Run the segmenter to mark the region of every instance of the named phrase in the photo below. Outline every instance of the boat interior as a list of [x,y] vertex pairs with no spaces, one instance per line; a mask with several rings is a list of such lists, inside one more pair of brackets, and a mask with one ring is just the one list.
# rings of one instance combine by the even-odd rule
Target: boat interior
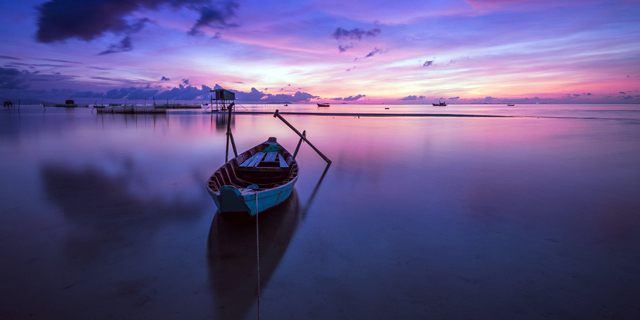
[[210,189],[217,192],[221,186],[233,186],[240,189],[243,188],[259,189],[272,188],[288,183],[296,177],[298,173],[298,168],[297,163],[291,154],[278,144],[274,141],[267,141],[239,155],[225,164],[210,177],[208,184]]

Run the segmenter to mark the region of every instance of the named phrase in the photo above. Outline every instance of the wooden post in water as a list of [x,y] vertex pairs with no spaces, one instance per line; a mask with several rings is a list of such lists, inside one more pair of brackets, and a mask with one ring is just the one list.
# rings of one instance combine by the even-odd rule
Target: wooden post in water
[[235,157],[237,157],[238,156],[236,147],[231,131],[230,126],[231,118],[232,108],[235,103],[236,102],[234,102],[229,105],[229,110],[227,122],[227,133],[226,148],[225,159],[225,163],[228,162],[229,143],[230,139],[233,149]]
[[[301,144],[303,141],[302,137],[301,137],[293,155],[294,160],[295,159],[301,145]],[[302,134],[305,138],[306,136],[306,130],[304,130]]]
[[278,117],[281,120],[295,132],[303,140],[325,160],[328,164],[332,163],[330,159],[329,159],[321,152],[309,141],[306,138],[303,134],[302,134],[288,122],[279,114],[279,110],[275,110],[274,117]]

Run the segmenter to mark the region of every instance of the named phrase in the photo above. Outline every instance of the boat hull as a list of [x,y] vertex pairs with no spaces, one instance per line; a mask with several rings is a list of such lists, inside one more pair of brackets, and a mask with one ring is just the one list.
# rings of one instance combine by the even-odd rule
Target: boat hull
[[221,188],[220,192],[215,192],[208,189],[211,196],[219,212],[226,216],[236,216],[240,218],[244,217],[254,216],[258,213],[265,211],[282,203],[291,195],[294,186],[298,178],[296,177],[293,181],[280,187],[265,190],[243,195],[237,188],[229,186]]
[[[270,138],[270,140],[247,151],[230,160],[218,169],[209,179],[206,187],[218,210],[224,217],[243,218],[249,218],[276,206],[286,200],[291,194],[298,179],[298,166],[293,156],[280,145],[275,142],[275,138]],[[283,162],[288,163],[284,167],[281,165],[277,167],[261,167],[262,163],[253,168],[245,166],[243,169],[241,165],[244,161],[250,162],[254,156],[270,144],[275,144],[282,149],[278,152]]]

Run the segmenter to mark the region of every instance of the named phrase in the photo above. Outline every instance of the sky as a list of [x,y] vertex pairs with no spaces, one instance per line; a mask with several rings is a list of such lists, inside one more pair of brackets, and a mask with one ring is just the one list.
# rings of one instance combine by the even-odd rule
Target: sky
[[157,99],[182,100],[208,99],[210,88],[223,88],[234,91],[239,101],[261,103],[282,101],[297,103],[337,102],[356,103],[432,103],[442,99],[450,103],[640,103],[640,0],[448,0],[422,1],[354,0],[350,1],[270,0],[0,0],[0,99],[20,99],[97,101]]

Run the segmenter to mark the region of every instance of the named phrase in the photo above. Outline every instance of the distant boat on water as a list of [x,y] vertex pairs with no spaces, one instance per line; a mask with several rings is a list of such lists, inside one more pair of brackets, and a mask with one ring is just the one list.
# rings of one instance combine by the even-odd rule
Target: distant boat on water
[[507,104],[507,106],[514,106],[514,104]]
[[445,106],[447,105],[446,102],[441,102],[439,99],[439,103],[434,103],[431,105],[436,106]]
[[330,104],[328,103],[318,103],[317,106],[320,107],[330,107]]

